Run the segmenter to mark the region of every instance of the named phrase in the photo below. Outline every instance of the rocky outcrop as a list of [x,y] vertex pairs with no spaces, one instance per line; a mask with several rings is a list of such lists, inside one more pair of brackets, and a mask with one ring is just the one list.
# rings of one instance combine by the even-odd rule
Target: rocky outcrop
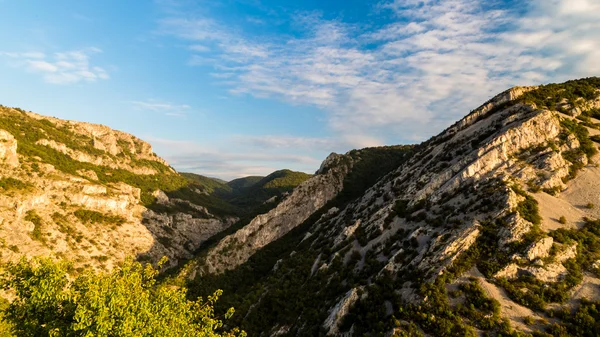
[[292,229],[303,223],[306,219],[332,199],[343,189],[343,181],[352,166],[344,164],[344,160],[351,161],[344,156],[332,154],[328,158],[317,174],[294,189],[292,193],[268,213],[259,215],[243,228],[221,240],[218,245],[209,251],[204,261],[206,271],[210,273],[218,273],[235,267],[243,263],[259,249],[288,233]]
[[525,254],[526,258],[530,261],[534,261],[537,259],[542,259],[550,255],[550,250],[554,242],[553,237],[545,237],[534,243],[528,248]]
[[4,130],[0,130],[0,162],[11,167],[19,167],[19,160],[17,154],[17,142],[11,134]]
[[350,309],[356,302],[359,298],[359,288],[353,288],[347,292],[343,298],[330,310],[330,314],[323,324],[323,326],[327,331],[327,335],[332,336],[340,336],[339,326],[342,320],[348,313]]

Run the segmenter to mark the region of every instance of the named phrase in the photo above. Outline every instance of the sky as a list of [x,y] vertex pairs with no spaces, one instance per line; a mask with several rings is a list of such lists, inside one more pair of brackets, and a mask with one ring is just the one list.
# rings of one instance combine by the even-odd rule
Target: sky
[[313,173],[329,153],[373,146],[418,143],[433,136],[496,94],[515,85],[534,85],[600,75],[600,0],[524,0],[520,1],[472,0],[193,0],[51,0],[0,0],[0,103],[59,118],[98,123],[133,134],[146,141],[176,169],[229,180],[247,175],[263,175],[284,168]]

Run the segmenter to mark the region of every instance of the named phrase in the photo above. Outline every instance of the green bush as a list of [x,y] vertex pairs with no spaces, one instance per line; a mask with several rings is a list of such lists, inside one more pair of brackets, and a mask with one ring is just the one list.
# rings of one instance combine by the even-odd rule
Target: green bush
[[530,195],[526,195],[525,200],[518,203],[517,210],[520,216],[524,219],[531,222],[535,225],[540,225],[542,219],[539,213],[539,209],[537,201]]
[[[68,266],[63,263],[55,263],[48,259],[34,259],[31,263],[23,259],[17,264],[8,264],[0,278],[0,286],[14,292],[16,299],[6,308],[5,320],[14,326],[14,336],[98,336],[102,337],[117,336],[201,336],[205,337],[229,336],[245,336],[245,333],[235,329],[223,332],[223,322],[215,314],[213,306],[222,292],[219,290],[205,300],[190,301],[186,299],[186,289],[158,284],[155,279],[158,272],[149,265],[144,266],[129,260],[110,273],[95,274],[91,271],[84,272],[71,281],[67,276]],[[227,319],[233,315],[233,307],[223,316]]]
[[4,178],[0,178],[0,189],[1,187],[4,191],[21,190],[26,190],[32,188],[33,186],[20,180],[10,177],[2,177]]
[[83,224],[108,224],[121,225],[127,221],[122,217],[114,215],[109,215],[105,214],[95,211],[83,209],[79,209],[72,214],[79,219]]
[[31,238],[38,241],[44,241],[43,235],[41,231],[42,224],[42,220],[40,216],[33,210],[28,210],[24,219],[24,220],[32,222],[34,224],[34,228],[33,230],[30,234]]

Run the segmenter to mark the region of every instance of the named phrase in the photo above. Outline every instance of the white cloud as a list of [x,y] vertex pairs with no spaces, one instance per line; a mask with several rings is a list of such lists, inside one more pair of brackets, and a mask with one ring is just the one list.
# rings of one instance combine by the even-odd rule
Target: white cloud
[[158,154],[165,153],[164,158],[180,172],[191,172],[216,177],[227,180],[252,175],[266,175],[276,170],[293,166],[306,172],[313,173],[319,166],[321,160],[306,156],[299,155],[277,154],[261,149],[251,149],[241,150],[238,145],[237,150],[225,149],[218,149],[189,141],[180,141],[148,137],[147,140],[151,143]]
[[168,116],[172,116],[179,117],[186,116],[186,114],[191,108],[191,106],[184,104],[175,104],[167,102],[163,102],[155,100],[148,100],[146,101],[130,101],[133,107],[139,110],[147,110],[155,112],[163,113]]
[[92,47],[86,49],[55,53],[49,56],[40,52],[26,52],[22,53],[6,52],[0,54],[9,58],[14,66],[23,68],[27,71],[33,73],[40,74],[45,82],[53,84],[69,84],[81,82],[94,82],[98,80],[104,80],[110,78],[107,72],[103,67],[93,66],[90,63],[91,55],[102,52],[99,48]]
[[285,100],[293,104],[315,105],[329,113],[328,124],[340,138],[375,138],[372,143],[377,144],[382,134],[404,133],[397,138],[411,138],[420,134],[421,139],[436,132],[490,97],[512,85],[525,85],[600,74],[600,0],[536,0],[518,5],[527,7],[524,14],[518,15],[508,9],[489,8],[489,3],[482,0],[398,0],[382,2],[378,9],[395,13],[399,20],[374,31],[361,31],[342,22],[321,20],[317,15],[302,15],[295,20],[305,27],[306,35],[299,38],[260,38],[242,36],[212,20],[204,19],[189,20],[169,19],[162,22],[162,31],[190,41],[193,46],[199,42],[212,43],[216,53],[209,56],[193,55],[190,64],[213,64],[218,71],[211,76],[226,79],[232,93]]

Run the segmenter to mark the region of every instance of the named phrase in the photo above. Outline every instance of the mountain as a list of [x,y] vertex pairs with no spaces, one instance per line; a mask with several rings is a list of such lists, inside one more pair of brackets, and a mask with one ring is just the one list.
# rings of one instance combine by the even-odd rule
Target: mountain
[[316,336],[320,335],[381,336],[593,336],[600,328],[600,230],[600,170],[596,165],[600,135],[600,78],[590,78],[558,84],[512,88],[496,96],[435,137],[414,147],[365,149],[328,157],[319,171],[296,189],[272,210],[251,220],[249,224],[200,249],[197,257],[187,265],[173,281],[188,285],[191,298],[206,296],[217,288],[225,290],[219,305],[237,307],[232,323],[257,336]]
[[[0,219],[0,255],[3,261],[14,261],[23,256],[49,256],[72,259],[79,270],[89,265],[101,269],[110,268],[126,256],[135,256],[142,260],[157,261],[163,256],[169,256],[171,265],[191,257],[204,241],[234,224],[242,217],[264,208],[263,203],[269,198],[277,198],[300,182],[305,174],[288,171],[283,176],[279,173],[272,174],[289,183],[270,189],[268,184],[278,182],[276,177],[266,181],[260,189],[252,190],[233,189],[226,182],[191,174],[179,174],[153,152],[149,144],[131,135],[111,129],[105,126],[46,117],[19,109],[0,106]],[[241,197],[255,201],[241,206],[234,199]],[[285,177],[294,177],[289,182]]]

